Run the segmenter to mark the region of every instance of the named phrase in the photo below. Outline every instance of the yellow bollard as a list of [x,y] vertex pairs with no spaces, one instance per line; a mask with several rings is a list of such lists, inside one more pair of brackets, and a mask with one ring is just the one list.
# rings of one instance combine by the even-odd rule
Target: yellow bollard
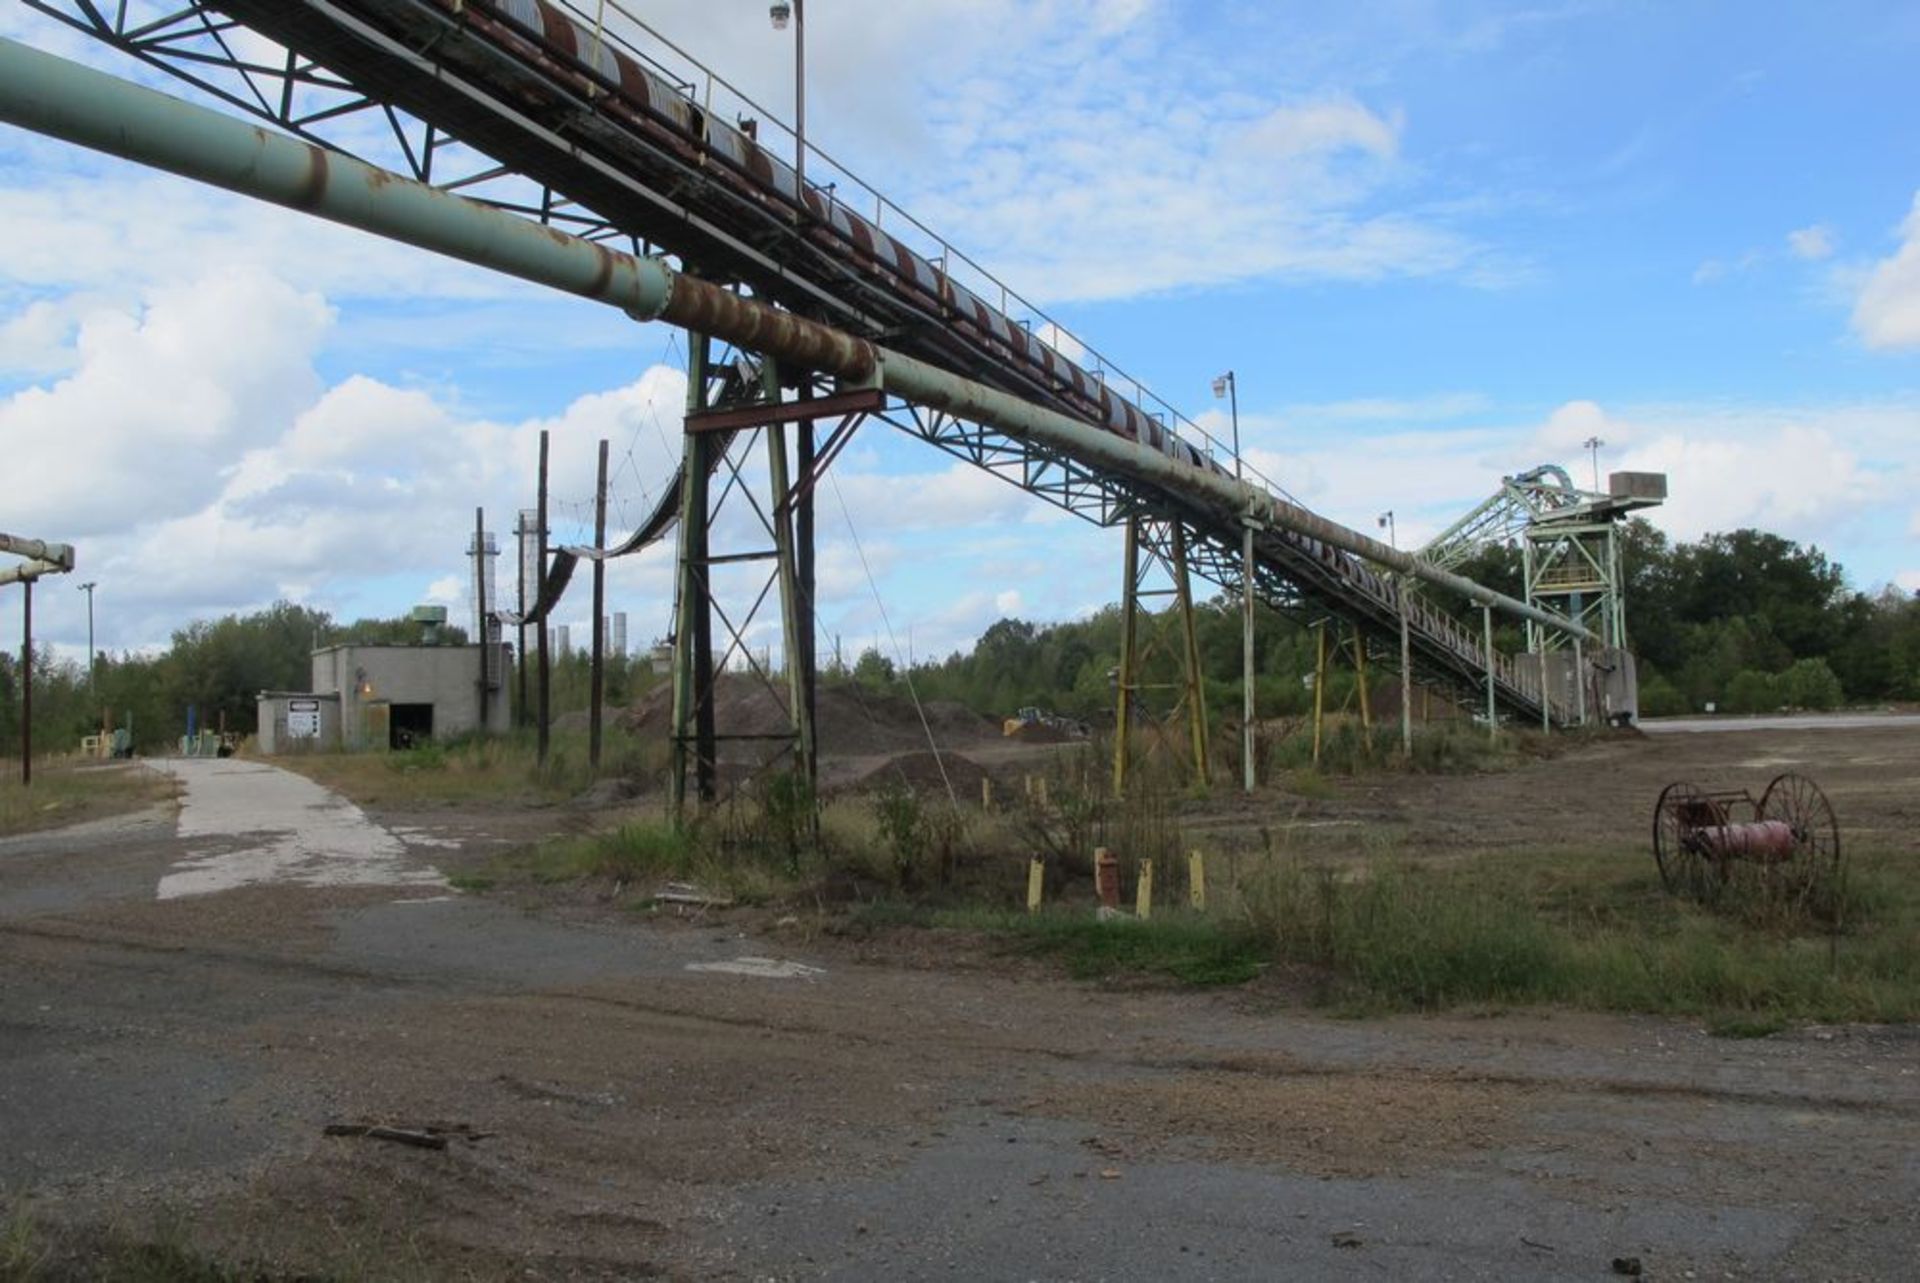
[[1200,851],[1194,849],[1188,855],[1190,907],[1196,911],[1204,912],[1206,907],[1206,889],[1203,857]]
[[1041,906],[1043,893],[1044,873],[1044,858],[1036,856],[1030,860],[1027,889],[1027,909],[1030,914],[1036,914]]
[[1048,781],[1047,777],[1041,776],[1038,780],[1038,798],[1040,805],[1044,807],[1049,804]]
[[1136,915],[1139,920],[1145,921],[1150,917],[1152,905],[1153,861],[1149,858],[1144,858],[1139,862],[1136,891]]
[[991,777],[983,776],[981,782],[981,792],[983,812],[991,812],[993,804],[993,791]]
[[1031,801],[1034,796],[1034,778],[1030,775],[1023,775],[1023,780],[1025,795]]

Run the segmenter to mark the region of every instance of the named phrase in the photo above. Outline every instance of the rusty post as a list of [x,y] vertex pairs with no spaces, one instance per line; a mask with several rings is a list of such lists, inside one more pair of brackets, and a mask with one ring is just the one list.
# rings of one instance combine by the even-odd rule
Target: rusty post
[[23,632],[21,670],[22,695],[21,710],[21,780],[23,788],[31,786],[32,744],[32,690],[33,686],[32,637],[32,611],[33,579],[22,580],[23,591]]

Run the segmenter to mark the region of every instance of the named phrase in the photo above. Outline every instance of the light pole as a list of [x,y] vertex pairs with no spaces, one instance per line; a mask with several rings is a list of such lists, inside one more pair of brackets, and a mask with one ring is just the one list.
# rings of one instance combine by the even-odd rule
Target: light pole
[[[1255,690],[1254,599],[1255,573],[1253,525],[1243,519],[1242,564],[1243,586],[1242,601],[1243,631],[1243,792],[1251,794],[1255,787],[1255,730],[1256,708]],[[1226,394],[1230,402],[1235,470],[1236,479],[1242,475],[1237,409],[1237,387],[1234,373],[1230,370],[1213,380],[1212,388],[1216,398]]]
[[804,0],[774,0],[769,9],[770,22],[776,31],[785,31],[791,18],[795,34],[795,154],[796,194],[802,218],[806,213],[805,190],[805,75]]
[[94,692],[96,670],[94,636],[94,591],[97,586],[97,581],[90,581],[78,585],[78,590],[86,592],[88,600],[88,634],[89,640],[88,651],[89,657],[88,670],[88,691],[91,696]]
[[1230,416],[1232,428],[1232,443],[1236,478],[1241,477],[1240,441],[1237,412],[1237,386],[1234,372],[1230,370],[1224,374],[1215,378],[1212,383],[1213,396],[1217,399],[1225,396],[1230,402]]
[[[1408,605],[1408,582],[1406,576],[1402,575],[1396,579],[1396,595],[1398,611],[1401,682],[1401,718],[1403,755],[1410,759],[1412,751],[1410,643]],[[1377,524],[1388,530],[1391,545],[1397,552],[1397,532],[1393,510],[1388,510],[1378,517]]]
[[1598,449],[1606,444],[1602,439],[1596,436],[1591,436],[1583,442],[1583,446],[1589,450],[1592,461],[1593,487],[1595,494],[1600,493],[1599,486],[1599,477],[1597,461],[1597,455]]

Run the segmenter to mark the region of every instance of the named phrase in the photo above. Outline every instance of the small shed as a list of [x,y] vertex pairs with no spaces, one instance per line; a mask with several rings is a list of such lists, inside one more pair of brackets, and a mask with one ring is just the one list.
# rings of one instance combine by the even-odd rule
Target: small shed
[[510,710],[506,678],[512,658],[509,646],[348,644],[324,647],[312,653],[313,690],[337,699],[342,749],[404,749],[431,740],[509,727]]

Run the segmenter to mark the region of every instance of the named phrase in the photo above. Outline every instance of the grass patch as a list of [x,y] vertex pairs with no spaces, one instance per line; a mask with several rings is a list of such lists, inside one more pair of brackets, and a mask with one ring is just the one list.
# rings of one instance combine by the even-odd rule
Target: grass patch
[[1584,1008],[1704,1017],[1715,1031],[1755,1037],[1796,1022],[1910,1021],[1920,1014],[1920,904],[1892,857],[1862,857],[1849,877],[1837,927],[1810,919],[1762,924],[1729,906],[1705,907],[1665,895],[1645,859],[1579,853],[1557,857],[1490,857],[1448,867],[1399,862],[1365,869],[1277,859],[1241,887],[1248,921],[1275,957],[1321,974],[1320,1001],[1349,1010],[1433,1010],[1465,1004],[1562,1004]]
[[134,763],[97,763],[90,761],[36,761],[32,786],[21,786],[18,759],[0,765],[0,837],[60,827],[82,821],[135,811],[174,797],[174,785],[168,777]]
[[588,882],[612,883],[616,887],[632,886],[635,901],[644,905],[661,882],[687,882],[740,903],[761,904],[792,895],[802,883],[783,859],[720,848],[699,831],[680,832],[663,820],[631,819],[615,827],[596,832],[552,838],[493,859],[480,868],[450,879],[457,888],[476,892],[511,886],[550,886]]
[[[322,754],[279,757],[273,763],[306,776],[362,805],[417,806],[493,804],[548,804],[577,796],[597,778],[588,766],[586,733],[555,732],[551,737],[547,763],[540,765],[534,733],[516,730],[509,734],[464,737],[401,751]],[[620,734],[607,734],[599,777],[654,778],[664,766],[663,747]]]
[[[95,1280],[116,1283],[244,1283],[282,1275],[257,1266],[228,1266],[192,1247],[183,1223],[166,1222],[146,1233],[134,1234],[121,1227],[56,1229],[40,1225],[22,1209],[15,1212],[0,1230],[0,1283],[52,1283],[56,1280]],[[327,1276],[302,1272],[297,1277],[323,1283]]]

